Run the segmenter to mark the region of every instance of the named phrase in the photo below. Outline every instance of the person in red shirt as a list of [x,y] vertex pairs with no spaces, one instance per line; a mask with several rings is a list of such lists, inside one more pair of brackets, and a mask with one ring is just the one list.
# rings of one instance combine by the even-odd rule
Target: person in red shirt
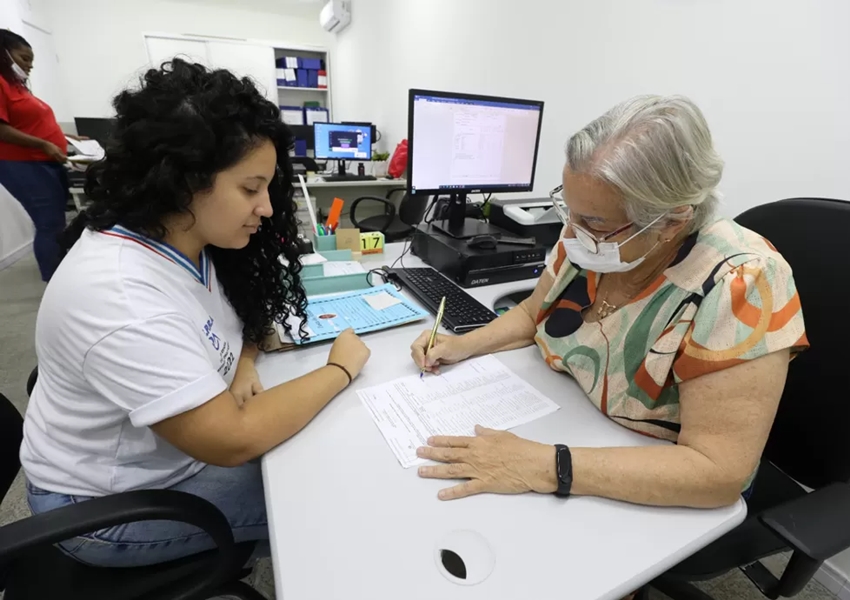
[[34,251],[43,280],[47,282],[60,262],[60,249],[58,238],[65,226],[65,208],[68,196],[68,181],[65,169],[67,142],[51,108],[32,94],[26,84],[33,65],[34,54],[31,46],[24,38],[8,30],[0,29],[0,182],[23,206],[35,225]]

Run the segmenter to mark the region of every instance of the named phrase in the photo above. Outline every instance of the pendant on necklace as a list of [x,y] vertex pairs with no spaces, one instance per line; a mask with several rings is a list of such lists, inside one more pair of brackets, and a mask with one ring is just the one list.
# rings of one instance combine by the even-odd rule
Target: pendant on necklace
[[606,301],[602,299],[602,305],[597,308],[597,314],[600,319],[604,319],[605,318],[617,310],[617,306],[610,304]]

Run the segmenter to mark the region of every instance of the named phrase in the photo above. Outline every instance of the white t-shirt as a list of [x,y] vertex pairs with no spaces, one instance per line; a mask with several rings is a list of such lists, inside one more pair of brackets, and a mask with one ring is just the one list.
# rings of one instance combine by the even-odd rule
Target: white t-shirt
[[36,335],[39,375],[26,414],[20,460],[30,482],[44,490],[73,495],[98,496],[138,489],[166,488],[197,473],[205,465],[185,454],[149,429],[153,424],[202,405],[229,388],[242,347],[242,324],[219,286],[207,253],[201,255],[200,269],[174,248],[119,227],[103,232],[86,230],[59,266],[46,289],[37,318]]

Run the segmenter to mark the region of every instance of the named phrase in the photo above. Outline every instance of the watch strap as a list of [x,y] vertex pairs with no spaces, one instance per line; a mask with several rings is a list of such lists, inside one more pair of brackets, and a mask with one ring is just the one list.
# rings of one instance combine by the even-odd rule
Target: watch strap
[[554,494],[559,497],[569,497],[572,484],[572,462],[571,453],[568,447],[562,444],[555,444],[556,454],[556,469],[558,486]]

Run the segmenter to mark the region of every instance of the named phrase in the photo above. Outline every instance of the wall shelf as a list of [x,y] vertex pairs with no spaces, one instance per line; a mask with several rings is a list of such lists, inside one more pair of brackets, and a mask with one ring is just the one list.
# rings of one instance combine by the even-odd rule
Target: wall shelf
[[304,91],[323,92],[327,92],[330,90],[327,88],[316,88],[306,87],[284,86],[278,86],[278,90],[291,91]]

